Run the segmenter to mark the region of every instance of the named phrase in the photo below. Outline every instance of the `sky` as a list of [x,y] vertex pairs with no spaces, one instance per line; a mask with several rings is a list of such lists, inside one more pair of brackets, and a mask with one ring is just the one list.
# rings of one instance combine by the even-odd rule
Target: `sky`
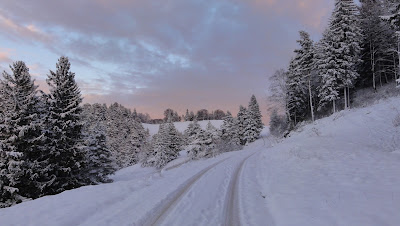
[[308,31],[314,40],[318,40],[326,26],[334,4],[332,0],[166,0],[159,1],[141,0],[77,0],[63,1],[41,0],[0,0],[0,71],[9,71],[9,65],[20,59],[27,64],[40,89],[47,91],[46,79],[50,69],[55,71],[57,59],[61,56],[68,56],[71,62],[71,69],[80,87],[85,103],[112,103],[117,102],[131,109],[136,108],[138,112],[148,113],[154,118],[161,118],[164,110],[170,107],[183,115],[187,109],[196,111],[203,108],[210,110],[222,109],[236,114],[240,105],[247,106],[252,94],[256,96],[265,120],[268,116],[267,110],[268,80],[275,70],[286,67],[293,54],[293,50],[297,48],[298,30]]

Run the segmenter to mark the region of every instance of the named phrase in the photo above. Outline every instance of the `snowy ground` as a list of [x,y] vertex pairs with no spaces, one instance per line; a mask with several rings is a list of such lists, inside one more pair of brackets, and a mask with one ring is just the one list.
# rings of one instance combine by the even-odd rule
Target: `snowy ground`
[[152,168],[141,168],[137,165],[118,171],[114,177],[115,183],[93,186],[88,186],[16,205],[12,207],[0,210],[0,225],[400,225],[400,127],[395,127],[393,122],[400,111],[400,98],[392,98],[370,107],[339,112],[332,116],[303,127],[300,131],[291,134],[289,138],[279,142],[269,137],[261,139],[246,147],[241,151],[226,153],[212,159],[186,162],[183,157],[171,163],[162,172]]

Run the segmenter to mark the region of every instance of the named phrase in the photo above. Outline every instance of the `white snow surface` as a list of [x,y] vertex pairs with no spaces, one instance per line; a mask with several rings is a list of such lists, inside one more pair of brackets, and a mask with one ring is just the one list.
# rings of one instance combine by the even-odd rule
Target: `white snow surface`
[[[159,124],[146,124],[144,123],[142,124],[145,129],[149,129],[150,135],[152,136],[158,132],[159,128]],[[177,130],[182,133],[186,130],[191,121],[186,121],[184,122],[174,122],[174,124]],[[210,121],[212,124],[214,126],[219,129],[222,124],[223,124],[223,120],[210,120]],[[203,120],[205,121],[198,121],[198,122],[201,127],[201,128],[205,130],[207,125],[209,121],[208,120]]]
[[400,114],[400,98],[390,98],[370,107],[339,112],[329,117],[304,126],[298,131],[291,134],[289,138],[279,141],[273,139],[264,132],[266,136],[247,146],[243,150],[222,154],[215,158],[187,162],[185,157],[177,159],[160,171],[153,168],[142,168],[137,165],[120,170],[113,177],[114,183],[84,187],[22,203],[9,208],[0,209],[0,225],[249,225],[400,225],[400,127],[394,126],[394,121]]

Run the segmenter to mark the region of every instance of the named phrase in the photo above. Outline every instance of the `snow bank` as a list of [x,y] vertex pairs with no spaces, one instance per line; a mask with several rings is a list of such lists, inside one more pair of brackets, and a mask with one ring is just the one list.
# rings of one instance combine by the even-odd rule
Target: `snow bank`
[[[339,112],[331,116],[302,127],[298,132],[292,133],[290,137],[265,152],[258,158],[253,158],[251,164],[259,166],[249,173],[259,179],[255,182],[260,186],[260,190],[254,190],[254,186],[248,190],[264,196],[264,205],[272,217],[275,225],[400,225],[400,182],[399,178],[400,166],[400,127],[395,127],[393,121],[400,113],[400,98],[391,98],[379,102],[378,104],[361,109],[354,109]],[[257,219],[256,214],[249,213],[252,219]],[[255,203],[258,199],[249,199]]]

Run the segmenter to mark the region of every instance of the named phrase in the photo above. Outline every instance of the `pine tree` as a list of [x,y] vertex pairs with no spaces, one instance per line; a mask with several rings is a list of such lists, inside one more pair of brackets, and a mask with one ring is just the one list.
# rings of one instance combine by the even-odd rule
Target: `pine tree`
[[356,79],[359,77],[356,67],[359,62],[359,57],[361,49],[360,46],[361,37],[362,37],[357,17],[357,8],[353,0],[335,0],[335,8],[332,15],[329,28],[332,40],[329,44],[331,45],[331,50],[336,59],[333,70],[336,77],[338,78],[340,87],[344,92],[344,104],[345,109],[349,107],[349,89],[353,87]]
[[329,103],[332,103],[333,112],[336,112],[336,101],[340,98],[339,91],[340,89],[339,80],[336,69],[337,67],[336,63],[337,57],[333,52],[332,44],[333,40],[329,29],[328,29],[323,33],[323,37],[317,45],[316,50],[315,66],[316,64],[317,73],[320,78],[321,82],[318,88],[318,94],[319,102],[318,111],[325,109]]
[[314,120],[314,116],[313,95],[312,90],[314,89],[313,85],[312,71],[314,67],[314,57],[315,53],[313,41],[310,39],[310,35],[304,31],[300,31],[300,40],[297,41],[301,47],[301,48],[295,51],[297,55],[298,61],[298,70],[301,74],[307,87],[307,91],[308,95],[307,99],[310,107],[310,113],[313,122]]
[[190,115],[188,110],[188,108],[184,117],[185,122],[186,121],[190,121]]
[[289,114],[288,117],[294,125],[304,119],[306,115],[307,98],[307,86],[305,80],[302,75],[301,71],[299,69],[299,59],[295,58],[290,61],[290,62],[287,74],[288,75],[287,82],[287,110]]
[[[300,31],[300,40],[297,40],[301,48],[294,51],[296,54],[295,58],[291,61],[288,72],[287,87],[287,91],[289,119],[296,124],[300,121],[305,119],[307,115],[311,115],[312,121],[314,119],[313,95],[312,90],[315,88],[311,85],[313,84],[312,72],[314,65],[314,58],[315,52],[313,43],[308,33],[304,31]],[[307,106],[309,106],[309,111],[307,110]]]
[[195,136],[193,141],[188,145],[187,149],[188,155],[191,159],[208,158],[216,156],[217,152],[215,143],[214,142],[212,134],[209,132],[201,129]]
[[189,143],[194,140],[194,137],[200,132],[201,128],[197,120],[195,120],[189,124],[187,129],[184,132],[184,134]]
[[[400,3],[396,0],[387,0],[388,4],[389,4],[388,9],[389,12],[388,15],[381,17],[387,21],[389,21],[393,28],[395,32],[397,39],[397,59],[398,61],[397,66],[398,66],[396,75],[400,75]],[[400,86],[400,81],[399,77],[396,81],[398,86],[399,88]]]
[[239,135],[239,129],[237,120],[234,118],[232,116],[230,112],[228,112],[226,116],[225,116],[223,120],[223,124],[221,126],[221,139],[227,143],[230,143],[236,146],[240,146],[241,144],[240,138]]
[[107,147],[106,124],[106,115],[107,107],[103,105],[97,104],[89,105],[91,104],[85,104],[83,108],[84,132],[84,140],[86,159],[85,167],[85,172],[84,179],[88,181],[87,184],[94,184],[108,182],[112,182],[107,176],[115,172],[116,168],[116,162],[111,152]]
[[242,106],[241,105],[239,111],[237,115],[238,127],[238,134],[240,139],[241,145],[244,145],[248,143],[247,139],[246,141],[247,136],[246,131],[248,127],[247,126],[249,125],[247,125],[249,121],[248,118],[249,117],[248,112],[246,108]]
[[82,100],[79,88],[75,80],[75,74],[70,71],[70,63],[67,57],[61,57],[56,65],[57,69],[54,73],[52,70],[48,76],[47,82],[50,88],[50,93],[48,97],[48,102],[49,112],[47,118],[47,133],[48,140],[47,145],[49,153],[49,164],[45,172],[54,177],[54,182],[44,189],[46,194],[55,194],[60,192],[78,187],[84,184],[81,180],[81,171],[84,167],[85,157],[82,147],[82,126],[81,115],[82,109],[80,105]]
[[387,82],[387,74],[388,62],[393,62],[392,65],[396,65],[396,59],[393,59],[396,42],[394,31],[389,27],[391,26],[379,17],[384,14],[384,9],[380,1],[372,0],[361,0],[360,17],[360,24],[362,31],[363,39],[361,43],[362,49],[362,63],[359,70],[361,75],[360,80],[361,85],[371,85],[376,91],[377,76],[379,75],[380,81],[382,81],[382,74],[384,74]]
[[0,177],[3,182],[0,186],[0,190],[6,189],[6,191],[1,191],[8,200],[4,200],[0,199],[0,202],[11,204],[18,200],[18,196],[30,198],[38,198],[41,194],[41,187],[48,181],[42,170],[47,164],[42,145],[42,139],[41,128],[44,126],[40,116],[40,99],[38,95],[37,87],[34,83],[24,62],[20,61],[14,63],[11,69],[14,74],[3,73],[4,80],[1,80],[1,98],[2,103],[0,125],[0,134],[1,152],[2,163],[0,163]]
[[252,96],[248,106],[249,116],[251,118],[255,121],[255,124],[257,128],[261,131],[264,127],[264,125],[261,118],[263,118],[262,117],[258,102],[257,101],[255,96],[253,94]]
[[214,140],[218,140],[220,137],[220,132],[211,122],[210,120],[207,124],[206,129],[206,131],[210,133],[212,136]]
[[179,154],[180,148],[181,150],[181,145],[178,133],[173,123],[169,121],[169,122],[160,125],[158,133],[154,136],[153,148],[151,152],[147,158],[145,165],[149,166],[153,166],[157,168],[161,168],[165,166],[169,162],[177,158]]

